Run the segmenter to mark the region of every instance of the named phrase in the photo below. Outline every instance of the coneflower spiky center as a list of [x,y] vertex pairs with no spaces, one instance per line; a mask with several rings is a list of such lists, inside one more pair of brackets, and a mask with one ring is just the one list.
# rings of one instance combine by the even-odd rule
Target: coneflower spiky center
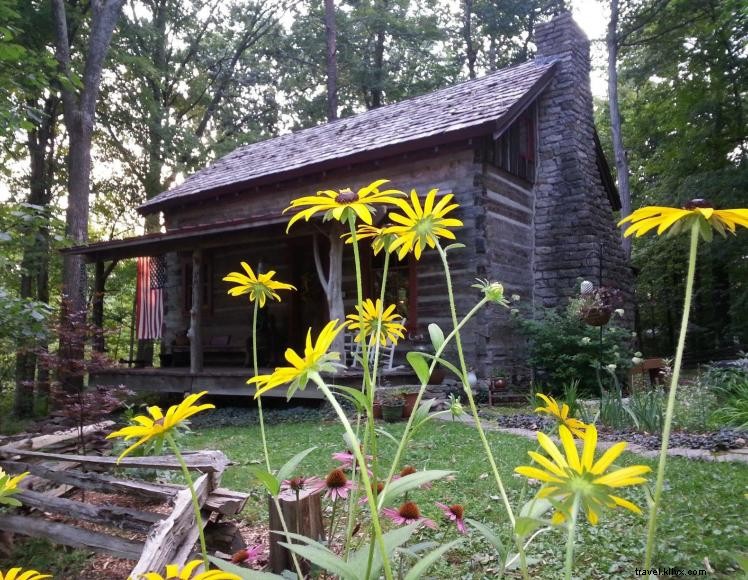
[[356,202],[359,198],[357,193],[353,191],[349,188],[345,188],[347,189],[340,190],[338,195],[336,196],[335,201],[340,204],[350,204]]
[[400,475],[402,477],[416,473],[417,470],[413,467],[409,465],[407,465],[401,470]]
[[345,486],[348,480],[344,472],[340,469],[334,469],[327,475],[326,479],[326,483],[327,487],[332,488],[340,488]]
[[449,507],[450,510],[458,519],[462,519],[464,515],[464,507],[459,504],[454,504]]
[[299,491],[303,490],[305,481],[304,477],[294,477],[289,480],[289,488],[295,491]]
[[411,501],[407,501],[401,505],[398,512],[400,516],[408,520],[418,520],[421,516],[420,511],[416,503]]

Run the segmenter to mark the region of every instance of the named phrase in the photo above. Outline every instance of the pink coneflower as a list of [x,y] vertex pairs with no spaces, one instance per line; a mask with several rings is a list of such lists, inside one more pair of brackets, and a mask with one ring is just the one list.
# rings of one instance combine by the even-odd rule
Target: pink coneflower
[[298,497],[304,497],[310,493],[318,491],[323,483],[321,479],[317,477],[304,477],[298,476],[282,481],[280,489],[281,493],[281,497],[289,499],[295,499]]
[[[382,482],[378,482],[372,481],[371,486],[372,492],[376,488],[375,498],[382,494],[384,488],[384,484]],[[363,505],[367,504],[368,500],[365,494],[359,501],[359,505]]]
[[331,471],[323,482],[319,485],[317,489],[326,489],[325,497],[330,498],[334,501],[338,499],[347,499],[349,491],[355,488],[355,484],[347,478],[343,470],[338,468]]
[[451,521],[455,521],[458,531],[462,534],[466,534],[466,527],[464,521],[464,509],[462,505],[458,504],[451,505],[446,505],[439,502],[435,502],[437,506],[441,509],[446,517]]
[[[352,469],[353,465],[356,461],[356,456],[352,451],[346,450],[347,451],[333,453],[332,456],[333,459],[341,463],[340,468],[343,469]],[[366,454],[365,458],[368,463],[372,460],[372,456]]]
[[406,501],[401,505],[399,509],[391,508],[383,508],[382,513],[389,519],[398,525],[408,525],[412,523],[418,522],[432,529],[436,529],[438,525],[432,520],[421,516],[420,511],[416,503],[411,501]]
[[258,559],[264,550],[264,546],[261,544],[252,547],[248,546],[236,552],[232,555],[231,562],[237,564],[244,562],[252,563]]
[[[396,475],[391,479],[396,480],[411,475],[417,472],[417,471],[414,467],[410,465],[405,465],[402,469],[399,475]],[[420,489],[431,489],[433,483],[429,482],[421,484]]]

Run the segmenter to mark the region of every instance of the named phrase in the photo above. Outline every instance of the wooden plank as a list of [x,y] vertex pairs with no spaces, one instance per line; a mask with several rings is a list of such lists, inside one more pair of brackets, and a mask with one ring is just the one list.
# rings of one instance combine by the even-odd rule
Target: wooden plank
[[[6,447],[19,448],[27,448],[33,450],[37,450],[54,445],[77,439],[79,435],[78,427],[54,433],[27,438],[0,446],[0,451]],[[115,425],[114,421],[109,420],[89,425],[83,427],[83,435],[84,437],[93,433],[105,430]]]
[[216,488],[208,496],[204,507],[213,511],[226,515],[235,515],[241,512],[244,508],[249,497],[249,494],[235,491],[225,488]]
[[57,522],[51,522],[42,518],[17,515],[1,515],[0,520],[0,530],[46,539],[54,543],[81,549],[85,549],[127,559],[135,560],[139,558],[143,548],[143,543],[107,535],[100,533]]
[[148,532],[153,525],[163,519],[159,514],[111,505],[94,505],[64,498],[54,497],[49,495],[28,490],[24,490],[13,496],[26,506],[38,509],[44,512],[53,512],[83,520],[118,528],[142,532]]
[[202,295],[203,291],[202,270],[203,254],[201,249],[194,249],[192,255],[192,285],[191,294],[190,327],[188,333],[190,341],[190,369],[192,373],[197,373],[203,370],[203,358],[201,330],[202,304]]
[[[172,563],[181,566],[184,562],[174,560],[175,554],[179,551],[185,537],[196,525],[192,505],[191,493],[187,488],[177,494],[171,515],[153,527],[147,538],[142,552],[136,565],[130,574],[134,578],[150,571],[164,569],[166,565]],[[202,505],[207,497],[209,486],[209,474],[204,474],[194,482],[195,491],[198,498],[198,503]]]
[[[126,458],[117,464],[117,457],[97,457],[81,455],[47,453],[24,450],[7,446],[0,449],[0,456],[7,456],[34,457],[48,460],[73,461],[87,465],[94,465],[106,467],[133,468],[146,468],[170,470],[181,470],[181,466],[174,456],[162,456]],[[185,463],[189,469],[212,473],[222,473],[230,463],[227,457],[220,451],[200,451],[200,452],[184,454]]]
[[163,501],[171,501],[182,486],[171,484],[161,484],[132,480],[126,480],[95,472],[85,472],[57,467],[53,468],[38,464],[14,461],[0,461],[0,465],[8,472],[16,474],[28,471],[34,476],[65,485],[72,486],[84,489],[109,493],[129,493],[152,499]]

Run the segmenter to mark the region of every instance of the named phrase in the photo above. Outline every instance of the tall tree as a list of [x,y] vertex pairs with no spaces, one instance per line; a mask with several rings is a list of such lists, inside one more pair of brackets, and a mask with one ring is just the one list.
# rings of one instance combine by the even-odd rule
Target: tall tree
[[473,7],[473,0],[463,0],[463,24],[462,28],[465,45],[466,58],[468,67],[468,74],[470,79],[476,78],[475,61],[476,63],[476,51],[474,46],[472,29]]
[[325,19],[326,41],[327,93],[327,117],[328,121],[336,120],[337,116],[338,101],[337,98],[337,38],[335,5],[334,0],[325,0]]

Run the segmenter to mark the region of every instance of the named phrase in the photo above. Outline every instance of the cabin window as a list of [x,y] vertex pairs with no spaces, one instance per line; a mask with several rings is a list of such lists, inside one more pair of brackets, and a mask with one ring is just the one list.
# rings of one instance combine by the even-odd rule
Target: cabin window
[[[202,311],[212,311],[212,270],[210,261],[204,256],[202,267]],[[185,312],[190,312],[192,305],[192,278],[193,268],[191,258],[185,258],[182,263],[182,275],[183,303]]]
[[534,105],[523,112],[511,126],[497,139],[488,141],[487,161],[513,175],[530,182],[534,181],[536,161],[536,110]]

